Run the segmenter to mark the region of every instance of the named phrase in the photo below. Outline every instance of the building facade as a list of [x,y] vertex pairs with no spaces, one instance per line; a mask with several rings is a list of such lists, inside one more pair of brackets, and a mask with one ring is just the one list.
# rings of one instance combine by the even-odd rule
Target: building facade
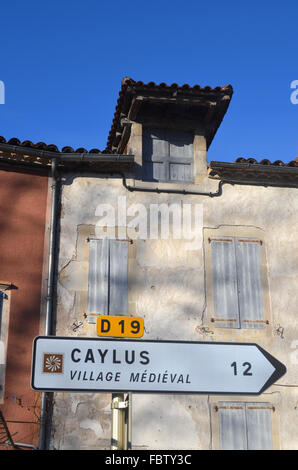
[[[122,84],[107,147],[104,152],[80,150],[76,152],[69,148],[43,155],[46,164],[57,162],[54,180],[59,183],[55,235],[55,301],[47,313],[48,333],[66,337],[96,337],[96,318],[99,314],[138,316],[144,319],[144,340],[192,341],[256,343],[286,365],[288,373],[259,396],[234,395],[132,394],[124,398],[129,404],[127,440],[130,448],[137,450],[166,449],[297,449],[297,337],[296,303],[298,282],[297,257],[298,201],[297,197],[298,161],[283,163],[240,158],[233,163],[208,162],[207,151],[228,108],[233,92],[231,87],[206,88],[136,82],[126,77]],[[81,393],[57,392],[47,397],[51,403],[51,419],[43,430],[42,445],[52,449],[113,449],[115,397],[112,393]],[[42,407],[41,424],[49,416]],[[242,373],[253,373],[246,364]],[[48,261],[49,252],[47,247],[43,258]]]
[[[29,449],[38,446],[40,404],[40,394],[31,389],[30,382],[32,351],[32,341],[40,332],[41,289],[44,272],[44,254],[46,230],[46,216],[48,188],[48,176],[32,168],[10,159],[7,153],[1,151],[0,162],[0,201],[2,214],[0,235],[2,248],[0,256],[0,330],[1,334],[0,351],[0,408],[1,412],[0,435],[0,449],[10,448],[15,444],[29,444]],[[10,436],[6,431],[3,419],[6,423]],[[28,447],[22,445],[23,450]]]

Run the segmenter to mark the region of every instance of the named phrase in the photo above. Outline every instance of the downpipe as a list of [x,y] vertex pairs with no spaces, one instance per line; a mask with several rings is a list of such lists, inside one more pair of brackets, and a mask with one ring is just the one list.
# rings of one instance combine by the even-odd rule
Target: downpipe
[[120,172],[115,173],[115,175],[121,176],[123,185],[128,191],[132,192],[136,191],[143,192],[150,192],[159,194],[161,193],[172,194],[191,195],[195,195],[213,197],[218,197],[222,195],[222,187],[225,183],[234,184],[233,182],[222,180],[219,181],[218,188],[215,192],[211,192],[193,191],[182,189],[184,190],[173,189],[157,188],[149,187],[137,187],[128,185],[124,173]]
[[[58,201],[59,187],[58,189],[57,167],[57,163],[56,159],[52,159],[51,164],[52,192],[50,226],[49,247],[48,279],[47,288],[46,307],[45,330],[45,335],[48,336],[53,334],[53,310],[54,292],[56,248],[56,233],[57,223]],[[47,426],[49,421],[48,417],[50,412],[53,398],[53,393],[46,392],[42,392],[40,416],[40,424],[39,443],[38,450],[45,450],[47,445]]]

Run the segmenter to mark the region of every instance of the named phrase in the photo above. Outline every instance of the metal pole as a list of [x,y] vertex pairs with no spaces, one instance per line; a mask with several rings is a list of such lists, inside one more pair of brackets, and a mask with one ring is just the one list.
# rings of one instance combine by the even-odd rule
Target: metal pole
[[131,450],[132,446],[132,393],[128,393],[128,404],[127,417],[128,421],[127,428],[128,440],[127,449],[130,450]]
[[121,393],[112,393],[112,437],[111,450],[127,450],[129,446],[128,445],[128,435],[129,407],[129,403],[127,394]]

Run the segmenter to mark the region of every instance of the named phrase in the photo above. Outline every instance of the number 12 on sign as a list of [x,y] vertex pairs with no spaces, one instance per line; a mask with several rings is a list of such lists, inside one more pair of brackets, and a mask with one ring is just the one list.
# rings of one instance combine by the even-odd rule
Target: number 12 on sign
[[[244,375],[245,376],[252,376],[253,374],[251,370],[252,365],[248,362],[244,362],[242,365],[242,368],[240,374]],[[235,376],[238,375],[238,364],[235,362],[234,361],[231,365],[234,371],[234,374]]]

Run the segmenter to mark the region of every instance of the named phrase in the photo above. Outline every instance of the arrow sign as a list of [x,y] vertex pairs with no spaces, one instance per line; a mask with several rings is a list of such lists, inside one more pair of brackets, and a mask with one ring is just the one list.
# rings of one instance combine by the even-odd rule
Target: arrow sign
[[32,388],[39,391],[102,392],[122,391],[129,392],[152,393],[232,394],[259,395],[286,373],[286,367],[257,344],[241,343],[127,340],[68,337],[38,337],[34,339],[32,370]]

